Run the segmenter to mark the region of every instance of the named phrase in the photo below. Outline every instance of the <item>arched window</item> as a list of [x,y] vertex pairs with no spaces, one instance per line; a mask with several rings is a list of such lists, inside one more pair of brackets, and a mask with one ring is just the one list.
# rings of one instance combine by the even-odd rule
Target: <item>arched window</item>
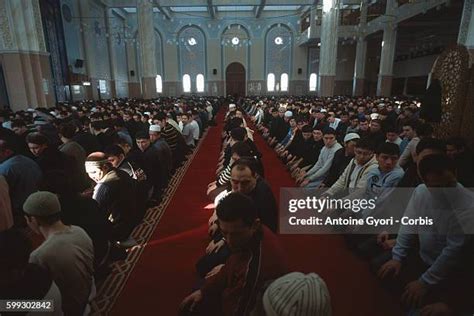
[[204,78],[203,74],[198,74],[196,77],[196,88],[197,92],[204,92],[205,82],[204,83]]
[[187,93],[191,92],[191,80],[190,75],[186,74],[184,75],[183,76],[183,90],[186,94]]
[[269,73],[267,77],[267,91],[269,92],[273,92],[275,89],[275,75],[273,73]]
[[312,73],[310,74],[309,83],[309,91],[316,91],[317,85],[317,77],[316,73]]
[[162,79],[161,75],[157,75],[155,80],[156,84],[156,91],[157,93],[161,93],[163,92],[163,88]]
[[288,80],[288,75],[287,73],[283,73],[281,74],[280,83],[280,91],[285,92],[289,91],[288,90],[288,84],[289,78]]

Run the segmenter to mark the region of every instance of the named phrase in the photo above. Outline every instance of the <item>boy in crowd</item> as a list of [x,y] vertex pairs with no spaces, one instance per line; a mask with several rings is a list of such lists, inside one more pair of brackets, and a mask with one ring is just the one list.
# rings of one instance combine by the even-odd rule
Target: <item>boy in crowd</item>
[[336,134],[335,130],[331,128],[325,129],[323,138],[325,146],[323,147],[316,163],[313,167],[306,172],[302,171],[296,182],[302,187],[311,188],[318,187],[320,183],[324,180],[330,168],[335,152],[343,147],[336,141]]

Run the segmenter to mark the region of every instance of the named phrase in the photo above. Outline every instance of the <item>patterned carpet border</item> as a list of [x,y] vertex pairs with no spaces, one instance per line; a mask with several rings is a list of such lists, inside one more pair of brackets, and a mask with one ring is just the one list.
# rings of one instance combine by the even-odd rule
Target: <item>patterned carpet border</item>
[[113,269],[110,274],[103,283],[99,285],[97,294],[91,305],[91,315],[107,315],[110,311],[119,295],[123,289],[129,277],[157,226],[161,218],[174,195],[175,192],[200,148],[207,135],[210,127],[204,133],[198,145],[190,155],[189,158],[184,165],[177,169],[175,173],[172,177],[163,195],[162,201],[158,206],[148,209],[146,214],[141,224],[136,227],[132,233],[133,238],[138,242],[138,246],[129,251],[125,260],[113,264]]

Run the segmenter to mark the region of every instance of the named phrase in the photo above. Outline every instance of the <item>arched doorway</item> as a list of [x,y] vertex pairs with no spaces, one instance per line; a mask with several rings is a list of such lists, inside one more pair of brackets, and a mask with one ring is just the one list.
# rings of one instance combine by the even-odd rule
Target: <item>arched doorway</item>
[[236,96],[245,96],[246,92],[246,75],[244,66],[241,63],[236,62],[229,64],[226,70],[226,94]]

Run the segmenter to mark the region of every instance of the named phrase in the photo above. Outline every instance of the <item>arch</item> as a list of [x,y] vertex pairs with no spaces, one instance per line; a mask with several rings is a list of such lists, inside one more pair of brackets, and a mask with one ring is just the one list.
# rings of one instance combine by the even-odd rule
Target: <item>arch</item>
[[[179,71],[181,77],[185,73],[190,75],[194,80],[198,74],[203,74],[206,78],[208,75],[207,68],[207,39],[205,34],[201,28],[192,24],[191,26],[185,26],[181,28],[178,34],[178,49]],[[188,40],[191,37],[196,39],[195,44],[190,44]]]
[[[224,24],[220,33],[219,34],[219,39],[221,43],[220,47],[221,47],[220,51],[221,57],[221,68],[223,72],[229,65],[235,62],[242,63],[244,66],[244,68],[249,66],[251,62],[250,57],[251,59],[250,49],[250,45],[247,41],[246,48],[241,46],[241,49],[245,49],[245,56],[242,55],[242,58],[237,58],[237,61],[235,58],[229,57],[227,53],[226,48],[222,43],[227,32],[231,30],[231,28],[238,26],[239,30],[243,32],[249,41],[251,41],[252,37],[250,32],[248,28],[242,24],[238,22],[234,21],[229,21]],[[245,72],[246,76],[247,81],[249,73]],[[223,73],[224,77],[227,74]]]
[[240,26],[241,29],[245,31],[250,40],[251,35],[249,29],[245,26],[239,22],[232,22],[230,21],[223,25],[222,30],[219,34],[219,38],[222,39],[223,36],[226,31],[230,28],[235,25]]
[[226,67],[226,76],[225,80],[226,84],[226,94],[229,95],[246,96],[246,71],[244,65],[238,62],[233,62]]
[[[294,41],[294,37],[292,29],[285,24],[281,23],[274,23],[269,27],[264,36],[265,54],[264,77],[267,77],[269,73],[273,73],[275,76],[275,84],[278,85],[282,74],[285,73],[289,76],[288,81],[292,75],[292,61]],[[280,42],[276,41],[279,36],[282,40]]]

